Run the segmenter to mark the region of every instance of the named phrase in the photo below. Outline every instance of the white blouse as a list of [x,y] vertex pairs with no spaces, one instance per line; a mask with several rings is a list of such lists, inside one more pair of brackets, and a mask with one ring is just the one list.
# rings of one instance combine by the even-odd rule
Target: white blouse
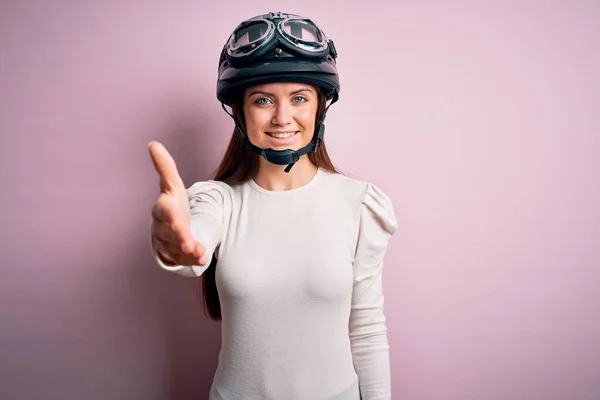
[[[232,186],[216,181],[199,182],[186,189],[190,200],[192,234],[206,249],[207,254],[217,256],[216,280],[222,309],[222,345],[211,391],[211,400],[253,399],[324,400],[374,400],[391,399],[389,351],[383,306],[382,281],[383,258],[391,235],[396,231],[397,223],[390,199],[375,185],[319,169],[314,178],[304,186],[286,191],[267,191],[252,181]],[[188,277],[198,277],[206,270],[205,266],[169,266],[162,263],[152,248],[154,259],[163,269]]]

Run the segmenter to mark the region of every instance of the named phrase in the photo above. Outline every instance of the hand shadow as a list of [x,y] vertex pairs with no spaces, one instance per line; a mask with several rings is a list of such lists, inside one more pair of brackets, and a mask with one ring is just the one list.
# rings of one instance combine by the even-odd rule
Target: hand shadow
[[[186,278],[164,271],[167,275],[161,283],[164,324],[165,344],[168,355],[170,375],[170,386],[167,398],[171,400],[207,399],[217,364],[221,342],[220,331],[220,323],[210,320],[204,314],[199,290],[200,278]],[[223,127],[216,127],[215,116],[211,118],[201,105],[189,107],[180,103],[176,108],[170,110],[167,123],[161,125],[160,140],[176,161],[179,173],[187,188],[195,182],[208,179],[216,168],[220,156],[224,151],[230,132],[223,132]]]

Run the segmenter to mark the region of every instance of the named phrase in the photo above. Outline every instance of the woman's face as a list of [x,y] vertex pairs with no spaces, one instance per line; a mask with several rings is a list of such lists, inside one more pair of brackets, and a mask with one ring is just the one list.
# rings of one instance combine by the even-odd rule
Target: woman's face
[[315,128],[315,121],[319,98],[316,88],[311,85],[299,83],[271,83],[251,87],[245,90],[243,106],[248,137],[253,144],[260,148],[271,148],[275,150],[291,149],[297,150],[307,145],[312,139]]

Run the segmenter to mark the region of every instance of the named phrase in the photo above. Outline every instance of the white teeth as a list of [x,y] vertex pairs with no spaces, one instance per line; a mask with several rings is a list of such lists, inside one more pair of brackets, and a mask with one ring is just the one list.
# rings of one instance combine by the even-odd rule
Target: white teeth
[[282,139],[288,138],[296,134],[296,132],[287,132],[275,133],[267,132],[268,135],[275,138]]

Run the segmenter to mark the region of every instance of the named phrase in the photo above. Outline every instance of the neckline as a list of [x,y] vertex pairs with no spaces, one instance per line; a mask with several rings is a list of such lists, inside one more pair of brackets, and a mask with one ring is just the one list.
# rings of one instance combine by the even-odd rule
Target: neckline
[[270,195],[278,196],[282,196],[294,194],[307,189],[315,184],[323,174],[323,170],[319,167],[316,172],[314,176],[305,184],[295,188],[287,190],[277,191],[268,190],[259,186],[253,178],[248,181],[249,185],[255,190],[260,193]]

